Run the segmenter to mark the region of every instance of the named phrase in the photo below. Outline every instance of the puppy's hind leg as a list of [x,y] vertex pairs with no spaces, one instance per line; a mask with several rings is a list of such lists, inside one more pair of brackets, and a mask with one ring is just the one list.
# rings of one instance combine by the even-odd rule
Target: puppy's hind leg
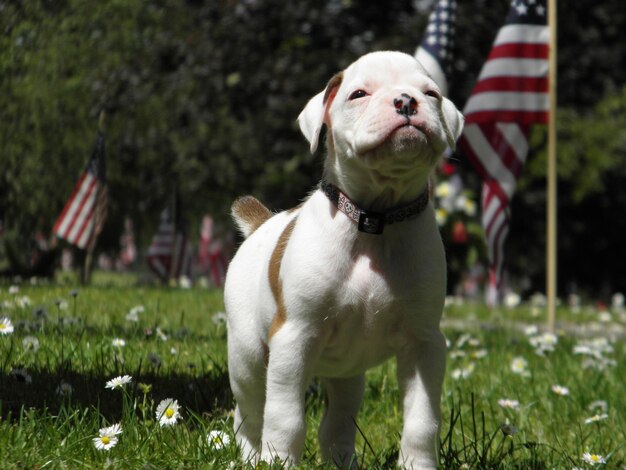
[[256,345],[239,341],[235,338],[229,338],[228,349],[230,384],[237,404],[234,417],[234,427],[237,443],[241,450],[243,460],[254,462],[259,458],[263,424],[263,416],[265,404],[266,360],[266,347],[261,343]]
[[356,468],[356,461],[354,449],[356,432],[356,418],[364,392],[364,374],[349,378],[326,378],[321,380],[327,395],[327,407],[319,429],[319,441],[322,454],[325,459],[333,462],[341,468]]

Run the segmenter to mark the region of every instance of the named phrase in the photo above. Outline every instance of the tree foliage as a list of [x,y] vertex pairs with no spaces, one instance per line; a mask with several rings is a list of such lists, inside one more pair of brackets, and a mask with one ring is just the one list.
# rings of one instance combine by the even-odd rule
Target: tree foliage
[[[367,51],[393,48],[412,53],[420,42],[432,1],[427,0],[374,2],[362,0],[300,0],[292,3],[273,0],[105,0],[90,4],[77,0],[13,1],[0,3],[0,133],[0,216],[6,233],[24,242],[37,227],[49,232],[93,146],[99,113],[104,109],[110,198],[109,219],[99,245],[104,249],[116,250],[124,216],[133,217],[140,241],[145,245],[174,186],[179,188],[190,225],[195,228],[200,217],[208,212],[225,222],[231,200],[240,193],[253,193],[275,209],[293,206],[320,177],[322,155],[311,156],[294,120],[308,99],[321,90],[330,76]],[[593,202],[624,210],[623,201],[606,192],[607,179],[620,178],[624,145],[619,133],[625,99],[619,84],[626,82],[626,14],[619,0],[574,2],[560,2],[559,51],[560,152],[561,206]],[[451,96],[462,108],[509,6],[508,2],[459,1],[454,66],[450,76]],[[512,231],[513,269],[521,265],[514,248],[529,234],[541,233],[543,220],[538,217],[542,181],[541,152],[537,151],[530,159],[514,209],[514,216],[523,222],[519,232]],[[576,244],[566,228],[561,247],[563,261],[575,255]],[[542,269],[533,269],[532,276],[541,277]],[[581,230],[592,234],[592,226]]]

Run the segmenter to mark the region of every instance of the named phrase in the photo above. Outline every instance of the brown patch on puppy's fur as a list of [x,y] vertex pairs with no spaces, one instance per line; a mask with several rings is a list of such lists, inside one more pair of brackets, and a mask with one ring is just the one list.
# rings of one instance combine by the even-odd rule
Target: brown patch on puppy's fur
[[248,195],[239,198],[235,200],[231,208],[231,214],[237,226],[241,232],[246,238],[250,235],[267,220],[272,217],[273,213],[257,199]]
[[330,97],[334,97],[334,93],[336,93],[336,89],[340,86],[343,80],[343,71],[342,71],[335,74],[329,81],[327,85],[323,99],[323,103],[326,104]]
[[269,281],[271,290],[277,306],[276,312],[269,329],[268,336],[270,340],[274,334],[282,327],[286,320],[286,310],[282,290],[282,284],[279,275],[282,261],[288,241],[293,231],[297,217],[294,217],[288,224],[282,232],[272,253],[269,264]]

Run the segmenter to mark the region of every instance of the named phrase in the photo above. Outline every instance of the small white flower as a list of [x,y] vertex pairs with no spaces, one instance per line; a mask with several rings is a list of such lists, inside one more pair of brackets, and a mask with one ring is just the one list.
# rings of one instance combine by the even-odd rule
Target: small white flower
[[552,384],[551,390],[556,394],[560,396],[567,396],[571,393],[570,392],[569,388],[557,384],[553,385]]
[[587,409],[590,411],[593,411],[597,409],[601,410],[604,414],[608,412],[608,405],[607,401],[603,400],[596,400],[589,404]]
[[226,433],[222,431],[217,430],[213,430],[208,433],[207,437],[207,441],[210,446],[215,449],[220,449],[227,446],[230,442],[230,436]]
[[449,183],[444,181],[438,184],[435,189],[435,196],[439,198],[445,198],[449,196],[451,192],[451,188]]
[[225,312],[219,312],[215,313],[212,317],[212,322],[217,325],[224,324],[227,320],[227,316]]
[[529,325],[525,327],[524,332],[526,336],[535,336],[538,334],[539,330],[537,326],[535,325]]
[[132,377],[128,375],[123,375],[125,376],[119,376],[107,381],[106,386],[105,388],[116,389],[121,389],[132,381]]
[[504,305],[508,308],[513,308],[518,307],[521,301],[521,297],[518,294],[513,292],[508,292],[510,293],[507,293],[504,299]]
[[171,347],[170,350],[170,354],[172,355],[176,355],[178,354],[178,350],[174,347]]
[[488,355],[488,351],[485,349],[479,349],[475,351],[474,350],[471,354],[471,357],[475,359],[480,359],[485,357]]
[[121,338],[114,338],[112,341],[112,346],[118,348],[123,348],[126,344],[125,340]]
[[181,276],[179,279],[179,284],[180,288],[185,289],[189,289],[192,287],[192,283],[190,278],[186,276]]
[[472,374],[476,366],[472,363],[470,363],[467,367],[463,368],[459,368],[452,371],[451,374],[452,379],[456,380],[469,378]]
[[68,396],[72,394],[73,389],[71,385],[68,383],[63,381],[57,386],[56,391],[57,395],[62,396]]
[[92,439],[97,450],[104,450],[108,451],[118,443],[118,435],[122,433],[122,429],[121,424],[114,424],[114,425],[100,429],[98,437]]
[[32,382],[32,376],[25,370],[27,369],[19,368],[13,368],[10,373],[10,375],[14,377],[18,382],[21,382],[27,384],[31,384]]
[[133,322],[137,323],[139,321],[139,317],[137,312],[133,310],[132,310],[128,312],[125,317],[126,321]]
[[498,400],[498,405],[504,408],[512,409],[516,410],[519,408],[520,404],[518,400],[508,399],[502,399]]
[[179,411],[180,407],[177,401],[170,398],[166,398],[159,403],[156,410],[156,417],[158,420],[161,427],[174,425],[178,419],[182,419]]
[[625,302],[625,298],[624,294],[620,293],[617,293],[612,296],[612,308],[616,310],[620,310],[624,309]]
[[15,301],[17,306],[21,308],[25,308],[31,305],[32,304],[31,299],[27,296],[23,296],[21,297],[17,297]]
[[613,320],[612,317],[611,313],[605,310],[598,313],[598,318],[600,322],[605,323],[609,323]]
[[597,414],[589,418],[585,419],[584,423],[586,424],[590,424],[595,422],[604,421],[602,420],[608,419],[608,414],[604,413],[606,414]]
[[594,466],[598,464],[604,464],[607,462],[606,461],[603,456],[602,456],[598,454],[594,454],[587,452],[583,454],[582,460],[586,463],[591,464],[589,465]]
[[11,285],[8,290],[9,294],[14,295],[19,293],[19,286],[15,285]]
[[160,327],[157,327],[156,330],[156,334],[159,338],[160,339],[165,342],[166,340],[167,342],[168,338],[166,334],[162,331]]
[[539,292],[537,292],[532,295],[530,302],[533,307],[539,307],[537,308],[545,307],[547,303],[547,299],[545,295]]
[[35,352],[40,348],[40,344],[38,339],[35,337],[31,336],[27,336],[23,338],[22,343],[23,347],[26,351]]
[[535,352],[539,355],[543,356],[545,352],[550,352],[554,351],[555,347],[558,342],[558,337],[552,333],[547,332],[540,335],[530,337],[529,340],[530,344],[535,348]]
[[522,357],[514,357],[511,363],[510,367],[512,372],[519,375],[524,376],[529,376],[530,374],[527,369],[528,363],[526,359]]
[[4,318],[0,318],[0,335],[8,335],[13,333],[14,331],[14,327],[11,321],[8,317],[2,317]]

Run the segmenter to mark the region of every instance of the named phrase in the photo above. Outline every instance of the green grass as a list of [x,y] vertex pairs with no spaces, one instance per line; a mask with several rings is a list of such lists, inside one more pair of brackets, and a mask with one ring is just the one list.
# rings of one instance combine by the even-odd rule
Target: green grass
[[[9,292],[8,285],[0,286],[0,317],[9,317],[16,329],[12,334],[0,335],[0,460],[2,468],[244,468],[232,443],[219,450],[208,444],[205,436],[212,430],[224,431],[233,439],[231,411],[234,403],[228,386],[225,324],[213,315],[223,310],[221,293],[215,291],[134,287],[132,278],[95,278],[96,286],[80,289],[72,296],[72,285],[22,286],[17,294]],[[615,311],[600,324],[596,309],[583,309],[579,314],[562,307],[558,314],[560,334],[553,351],[538,355],[522,327],[543,320],[541,308],[524,306],[510,310],[490,311],[477,305],[453,305],[446,310],[444,331],[451,344],[443,396],[440,458],[441,468],[589,468],[581,458],[585,452],[602,455],[608,462],[605,468],[623,468],[626,464],[626,395],[623,390],[626,373],[626,354],[623,339],[614,333],[624,330],[624,315]],[[402,420],[393,360],[369,372],[364,402],[358,420],[357,451],[361,468],[395,468]],[[302,468],[321,468],[316,435],[323,408],[323,391],[312,385],[307,396],[308,435]],[[160,427],[155,415],[156,406],[163,398],[174,398],[181,404],[183,419],[171,427]],[[570,332],[592,332],[592,337],[604,337],[609,341],[589,366],[590,356],[572,353],[581,339]],[[97,450],[92,441],[100,428],[121,422],[123,429],[117,445],[108,451]],[[107,380],[126,373],[134,378],[125,390],[105,390]],[[608,403],[607,417],[587,425],[584,421],[597,413],[588,406],[599,399]],[[526,375],[513,373],[510,362],[517,356],[527,360]],[[145,308],[136,323],[125,319],[130,309],[140,304]],[[518,409],[504,408],[497,403],[504,398],[519,401]],[[23,342],[26,337],[37,338],[38,350],[25,349]],[[557,384],[569,388],[569,395],[558,395],[551,390]],[[71,393],[57,393],[62,382],[71,386]],[[125,339],[124,347],[112,346],[115,338]]]

